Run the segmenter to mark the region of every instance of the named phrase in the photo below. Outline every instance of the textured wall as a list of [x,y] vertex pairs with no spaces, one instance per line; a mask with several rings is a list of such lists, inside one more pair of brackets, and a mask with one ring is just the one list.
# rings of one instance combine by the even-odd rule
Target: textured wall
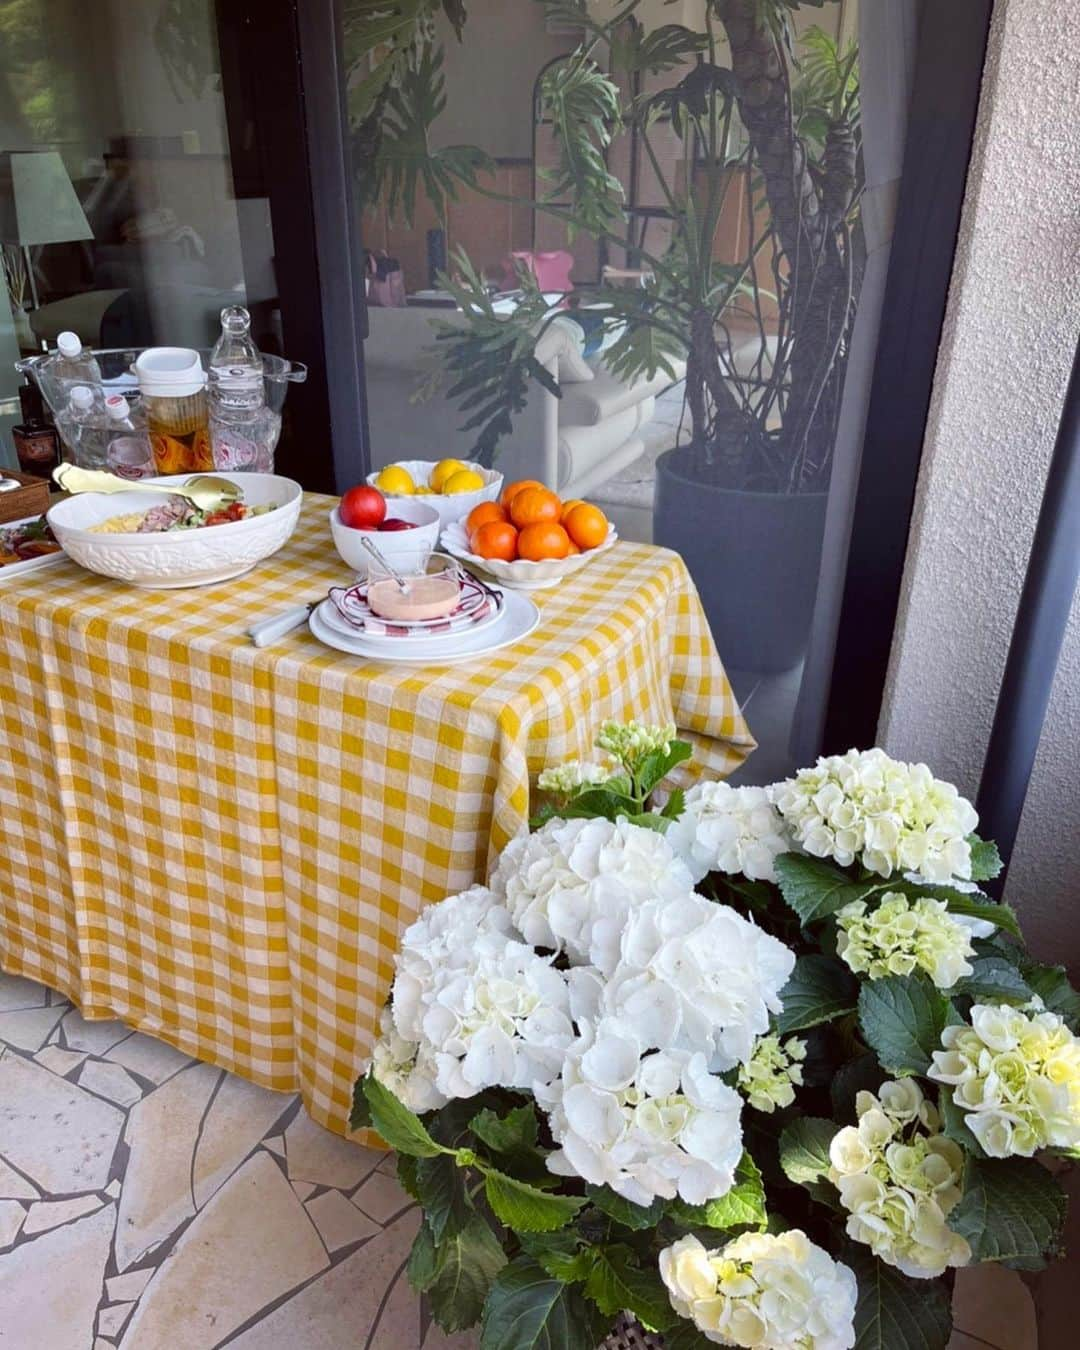
[[[972,795],[976,790],[1080,322],[1080,8],[1073,0],[997,0],[976,141],[925,447],[879,738],[892,753],[925,760]],[[1009,899],[1026,914],[1029,938],[1040,954],[1080,967],[1080,903],[1075,864],[1080,844],[1080,605],[1075,605],[1009,879]]]

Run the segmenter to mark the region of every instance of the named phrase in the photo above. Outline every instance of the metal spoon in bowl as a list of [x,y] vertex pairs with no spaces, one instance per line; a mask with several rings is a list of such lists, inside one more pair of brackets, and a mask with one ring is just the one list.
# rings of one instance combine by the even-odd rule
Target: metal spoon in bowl
[[200,510],[211,511],[242,498],[242,489],[230,480],[216,475],[204,474],[195,475],[182,484],[165,485],[125,479],[106,471],[85,469],[65,462],[54,469],[52,477],[59,486],[70,493],[98,492],[107,493],[142,491],[154,491],[183,497]]
[[390,564],[384,555],[372,541],[366,537],[361,539],[361,545],[379,564],[397,584],[402,595],[409,595],[411,588],[410,583]]

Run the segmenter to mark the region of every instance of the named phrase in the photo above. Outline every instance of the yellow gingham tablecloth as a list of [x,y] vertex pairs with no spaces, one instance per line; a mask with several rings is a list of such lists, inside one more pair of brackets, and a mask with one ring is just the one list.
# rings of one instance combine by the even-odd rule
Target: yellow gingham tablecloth
[[535,593],[542,624],[521,643],[460,666],[398,669],[330,651],[303,629],[268,650],[255,649],[245,632],[255,619],[320,595],[346,577],[327,530],[328,498],[308,495],[297,531],[284,549],[246,577],[204,589],[143,591],[83,571],[68,561],[0,581],[0,967],[58,988],[91,1017],[117,1017],[190,1053],[273,1089],[298,1090],[315,1120],[344,1132],[353,1081],[369,1048],[389,984],[397,937],[422,906],[471,885],[529,816],[529,780],[546,764],[588,755],[604,718],[677,723],[697,744],[697,766],[722,776],[735,768],[754,746],[712,642],[697,594],[677,554],[621,542],[556,590]]

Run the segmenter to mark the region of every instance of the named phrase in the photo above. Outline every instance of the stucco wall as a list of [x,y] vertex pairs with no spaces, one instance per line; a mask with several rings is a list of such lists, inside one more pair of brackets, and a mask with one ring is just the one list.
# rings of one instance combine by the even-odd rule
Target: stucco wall
[[[1080,8],[1071,0],[997,0],[982,95],[976,142],[925,447],[879,738],[892,753],[926,761],[973,795],[978,781],[1080,322]],[[1075,862],[1080,847],[1080,607],[1075,604],[1010,875],[1008,899],[1024,912],[1030,941],[1041,955],[1080,967],[1080,895]]]

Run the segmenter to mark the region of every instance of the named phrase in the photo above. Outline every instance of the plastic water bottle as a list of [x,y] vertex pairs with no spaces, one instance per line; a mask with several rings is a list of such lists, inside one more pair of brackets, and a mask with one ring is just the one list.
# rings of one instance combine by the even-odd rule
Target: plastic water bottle
[[57,340],[57,353],[48,363],[49,374],[54,378],[72,385],[101,386],[102,374],[98,363],[92,352],[84,347],[77,334],[71,331],[59,333]]
[[155,471],[151,446],[144,417],[132,411],[127,399],[123,395],[114,394],[105,398],[105,411],[108,422],[108,443],[106,453],[106,466],[119,476],[135,480],[153,475]]
[[106,467],[110,430],[103,406],[92,387],[77,384],[71,390],[67,407],[56,418],[57,426],[71,460],[80,467],[97,469]]
[[211,432],[215,469],[273,472],[273,455],[281,428],[281,416],[266,404],[262,358],[250,334],[250,314],[242,306],[230,306],[221,311],[222,333],[211,352],[209,364],[209,395]]

